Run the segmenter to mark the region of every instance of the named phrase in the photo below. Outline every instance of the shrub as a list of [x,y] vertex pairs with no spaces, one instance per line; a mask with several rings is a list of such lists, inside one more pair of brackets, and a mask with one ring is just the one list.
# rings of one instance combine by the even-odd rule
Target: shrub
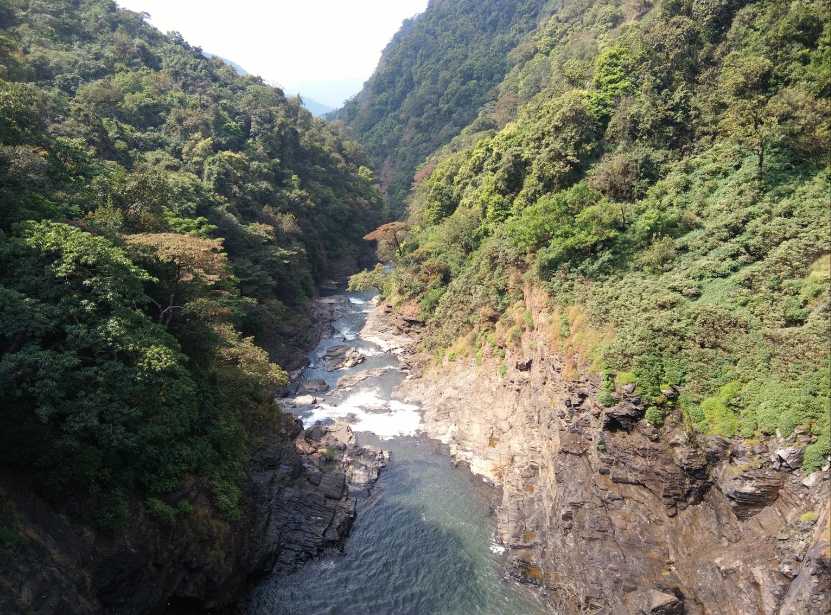
[[671,237],[663,236],[655,239],[649,247],[639,257],[639,263],[648,270],[654,272],[660,272],[664,270],[665,266],[671,262],[675,257],[676,253],[675,242]]
[[617,387],[622,387],[628,384],[635,384],[637,381],[637,376],[632,372],[618,372],[615,377],[615,382]]
[[663,425],[665,418],[665,411],[657,406],[649,406],[645,413],[645,418],[648,422],[654,426],[659,427]]
[[816,522],[819,517],[818,513],[814,511],[807,511],[801,515],[799,519],[801,523],[812,523]]
[[17,530],[4,526],[0,526],[0,549],[9,549],[23,542],[23,538]]
[[382,293],[389,280],[389,275],[381,264],[377,264],[373,270],[365,270],[351,276],[348,283],[348,290],[352,292],[367,292],[371,290],[376,290]]
[[212,483],[215,505],[224,518],[230,521],[234,521],[239,519],[241,512],[240,506],[242,494],[238,482],[228,478],[217,478]]
[[821,468],[826,464],[829,456],[831,456],[831,436],[829,436],[826,424],[826,429],[819,434],[816,442],[807,446],[804,451],[803,468],[806,472],[812,472]]
[[153,515],[158,519],[168,524],[174,523],[178,510],[157,498],[148,498],[145,502],[145,506],[149,513]]
[[701,413],[703,417],[704,424],[700,426],[706,433],[728,437],[732,437],[736,434],[738,427],[738,421],[736,401],[738,395],[741,390],[741,385],[737,382],[731,382],[721,387],[717,395],[708,398],[701,402]]
[[434,312],[446,290],[444,287],[436,287],[425,292],[419,303],[422,317],[427,318]]

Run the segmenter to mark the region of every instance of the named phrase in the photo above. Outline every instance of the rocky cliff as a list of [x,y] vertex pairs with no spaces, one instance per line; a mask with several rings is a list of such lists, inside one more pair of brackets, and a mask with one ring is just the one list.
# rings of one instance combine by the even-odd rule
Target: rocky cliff
[[643,420],[644,408],[632,384],[617,391],[614,405],[606,408],[597,402],[598,383],[576,359],[552,352],[545,334],[547,313],[533,292],[526,294],[526,305],[536,324],[504,357],[446,360],[439,366],[414,356],[414,376],[405,385],[407,395],[423,403],[427,433],[448,443],[454,456],[503,489],[498,514],[499,537],[509,551],[513,574],[546,590],[557,613],[649,613],[653,614],[788,615],[831,612],[831,547],[829,543],[829,469],[806,476],[801,470],[801,450],[811,437],[804,433],[766,443],[697,436],[674,416],[656,429]]

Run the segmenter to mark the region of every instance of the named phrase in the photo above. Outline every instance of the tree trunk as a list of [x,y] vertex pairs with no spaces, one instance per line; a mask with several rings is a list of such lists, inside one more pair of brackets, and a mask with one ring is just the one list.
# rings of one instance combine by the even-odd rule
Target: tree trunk
[[763,179],[764,173],[765,151],[765,145],[763,141],[760,145],[758,155],[758,177],[760,180]]

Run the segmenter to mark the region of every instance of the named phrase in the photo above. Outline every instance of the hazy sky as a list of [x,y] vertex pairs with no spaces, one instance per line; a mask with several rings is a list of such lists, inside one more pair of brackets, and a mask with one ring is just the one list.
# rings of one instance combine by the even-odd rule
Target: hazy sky
[[377,65],[382,50],[399,28],[403,20],[422,12],[429,0],[116,0],[121,7],[151,14],[151,23],[163,31],[178,31],[191,44],[235,62],[251,73],[334,107],[338,107],[346,98],[356,93]]

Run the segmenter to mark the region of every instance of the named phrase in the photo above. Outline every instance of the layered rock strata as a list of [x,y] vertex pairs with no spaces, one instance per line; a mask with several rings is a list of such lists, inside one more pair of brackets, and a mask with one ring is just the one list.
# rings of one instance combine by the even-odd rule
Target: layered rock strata
[[[497,515],[500,539],[508,551],[514,576],[543,588],[557,613],[772,615],[822,614],[831,612],[831,548],[829,544],[829,469],[805,476],[798,453],[811,437],[803,432],[780,442],[756,443],[693,435],[675,415],[658,429],[643,420],[644,407],[632,385],[618,392],[616,403],[607,409],[597,402],[598,384],[590,377],[571,376],[574,371],[539,332],[526,332],[519,347],[502,359],[458,360],[435,367],[416,359],[403,393],[423,405],[426,432],[448,444],[453,455],[502,489]],[[544,313],[529,304],[537,319]]]

